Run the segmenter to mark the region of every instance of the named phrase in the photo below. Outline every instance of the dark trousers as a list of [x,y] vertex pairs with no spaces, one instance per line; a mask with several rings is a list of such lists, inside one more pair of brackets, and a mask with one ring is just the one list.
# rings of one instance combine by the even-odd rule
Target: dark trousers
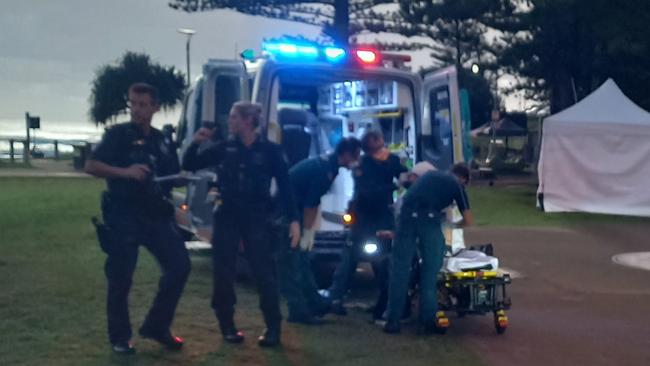
[[288,230],[287,226],[282,225],[275,229],[276,233],[274,236],[279,244],[277,260],[280,289],[281,293],[287,301],[288,310],[290,319],[299,319],[309,317],[321,312],[327,306],[324,300],[318,292],[318,288],[311,267],[311,262],[309,256],[309,252],[290,248],[290,238],[287,237]]
[[374,274],[376,283],[379,290],[379,294],[373,310],[373,319],[382,319],[387,306],[388,294],[389,268],[389,256],[385,256],[379,261],[372,263],[373,274]]
[[132,283],[133,274],[137,262],[139,245],[144,245],[156,259],[162,270],[158,291],[141,329],[149,334],[163,334],[169,332],[177,305],[190,271],[190,259],[181,236],[172,216],[167,215],[157,216],[148,215],[132,207],[115,203],[109,203],[105,201],[101,204],[104,220],[111,233],[110,244],[104,247],[108,255],[105,265],[105,272],[108,284],[107,307],[108,332],[111,343],[127,341],[132,337],[128,306],[128,296]]
[[[342,300],[350,285],[353,276],[356,270],[363,244],[369,240],[377,242],[376,233],[379,230],[390,230],[393,226],[393,216],[391,210],[385,209],[372,212],[361,210],[353,212],[356,222],[351,228],[350,233],[350,245],[345,246],[342,251],[340,261],[333,276],[333,281],[329,291],[330,298],[334,301],[338,301]],[[387,279],[388,265],[385,259],[385,252],[380,259],[373,263],[373,269],[380,291],[380,295],[377,304],[383,307],[387,285]],[[386,243],[382,243],[381,248],[386,251],[390,246]]]
[[340,261],[337,266],[333,275],[332,284],[328,290],[330,299],[333,301],[341,301],[349,288],[350,283],[356,270],[359,261],[358,257],[359,249],[358,245],[344,245],[341,254]]
[[429,322],[434,320],[437,309],[437,275],[443,263],[445,247],[445,240],[441,228],[440,219],[431,213],[423,212],[403,212],[398,220],[396,235],[393,247],[393,253],[389,287],[387,317],[389,322],[399,322],[406,298],[413,258],[418,248],[421,258],[419,319],[422,322]]
[[[343,250],[340,261],[333,276],[333,281],[332,285],[329,289],[329,295],[332,301],[343,301],[344,296],[350,285],[359,261],[358,254],[361,249],[357,246],[346,246]],[[373,271],[375,282],[379,292],[373,311],[373,318],[378,319],[382,318],[386,307],[388,296],[389,262],[389,255],[383,255],[377,260],[370,263]]]
[[222,332],[230,331],[234,325],[234,316],[236,300],[234,285],[236,273],[236,262],[240,244],[243,243],[244,254],[250,265],[258,288],[260,299],[259,305],[268,329],[279,329],[282,317],[279,306],[279,296],[273,245],[272,241],[268,214],[264,208],[255,207],[245,209],[241,207],[237,208],[222,207],[215,213],[212,244],[213,248],[213,289],[212,306],[219,321]]

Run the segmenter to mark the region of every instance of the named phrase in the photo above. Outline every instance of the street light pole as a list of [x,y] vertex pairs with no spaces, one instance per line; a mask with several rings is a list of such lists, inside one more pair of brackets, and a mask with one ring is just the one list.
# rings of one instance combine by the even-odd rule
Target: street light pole
[[195,30],[187,28],[179,28],[177,31],[182,34],[184,34],[187,36],[186,47],[186,52],[187,74],[187,85],[189,89],[189,87],[191,82],[190,69],[190,44],[191,38],[196,32]]

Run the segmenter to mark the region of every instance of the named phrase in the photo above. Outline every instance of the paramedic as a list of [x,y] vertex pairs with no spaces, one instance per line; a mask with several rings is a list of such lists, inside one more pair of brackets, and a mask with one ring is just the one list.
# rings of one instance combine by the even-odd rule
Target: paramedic
[[472,225],[473,219],[464,186],[469,183],[469,170],[466,165],[460,163],[453,166],[451,174],[432,170],[418,178],[404,195],[401,209],[398,217],[392,255],[387,312],[387,321],[383,330],[388,333],[400,333],[400,320],[406,296],[412,260],[417,247],[421,256],[422,264],[420,283],[419,327],[426,332],[435,330],[437,311],[437,275],[442,265],[445,247],[445,241],[441,228],[442,211],[454,201],[463,217],[460,225],[465,226]]
[[297,206],[301,216],[302,232],[299,250],[292,250],[288,243],[282,246],[278,260],[281,289],[287,300],[289,313],[287,321],[308,324],[316,324],[320,323],[316,316],[325,314],[329,308],[326,300],[322,298],[318,291],[311,269],[309,253],[313,249],[315,234],[315,223],[318,213],[321,197],[326,194],[337,175],[341,167],[350,168],[358,161],[361,149],[359,141],[355,138],[344,138],[337,144],[334,153],[304,160],[291,168],[289,173],[292,187]]
[[[352,277],[356,269],[363,245],[367,240],[377,240],[376,232],[384,230],[392,230],[394,223],[394,217],[392,212],[393,200],[393,193],[397,188],[395,181],[407,170],[397,155],[391,153],[384,145],[384,140],[380,131],[370,130],[362,138],[361,144],[364,152],[359,165],[353,170],[354,186],[354,193],[350,205],[350,212],[353,218],[353,222],[350,229],[350,245],[345,247],[342,253],[341,260],[334,274],[333,282],[328,292],[332,303],[332,312],[341,315],[347,314],[343,305],[343,298],[348,289]],[[373,263],[373,271],[378,281],[379,288],[385,287],[388,275],[387,261],[380,260]],[[374,318],[380,318],[382,314],[374,314]],[[387,248],[387,244],[385,240],[382,247]]]

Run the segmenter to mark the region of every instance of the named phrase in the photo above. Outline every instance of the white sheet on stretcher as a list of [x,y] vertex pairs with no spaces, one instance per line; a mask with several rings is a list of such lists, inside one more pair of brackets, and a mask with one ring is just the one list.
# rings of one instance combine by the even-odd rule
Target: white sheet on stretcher
[[493,268],[488,269],[497,271],[499,264],[498,258],[491,256],[489,256],[482,252],[473,250],[462,250],[450,257],[445,257],[442,268],[443,271],[450,272],[458,272],[475,269],[483,268],[489,265]]

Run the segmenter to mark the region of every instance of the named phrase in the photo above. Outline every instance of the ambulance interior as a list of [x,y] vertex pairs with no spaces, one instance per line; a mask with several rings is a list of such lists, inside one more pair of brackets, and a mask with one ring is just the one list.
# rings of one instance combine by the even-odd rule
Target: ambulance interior
[[[295,72],[277,75],[273,83],[268,121],[268,138],[282,145],[291,167],[304,159],[334,152],[335,147],[342,138],[352,136],[360,139],[370,129],[379,130],[383,133],[386,144],[394,152],[406,159],[410,158],[408,146],[413,144],[415,134],[414,127],[414,104],[412,88],[405,83],[389,79],[364,79],[358,75],[354,78],[335,78],[316,73],[298,75]],[[321,199],[321,207],[322,219],[319,223],[321,231],[341,230],[341,216],[346,212],[349,201],[353,193],[353,181],[351,173],[348,169],[341,169],[328,194]]]

